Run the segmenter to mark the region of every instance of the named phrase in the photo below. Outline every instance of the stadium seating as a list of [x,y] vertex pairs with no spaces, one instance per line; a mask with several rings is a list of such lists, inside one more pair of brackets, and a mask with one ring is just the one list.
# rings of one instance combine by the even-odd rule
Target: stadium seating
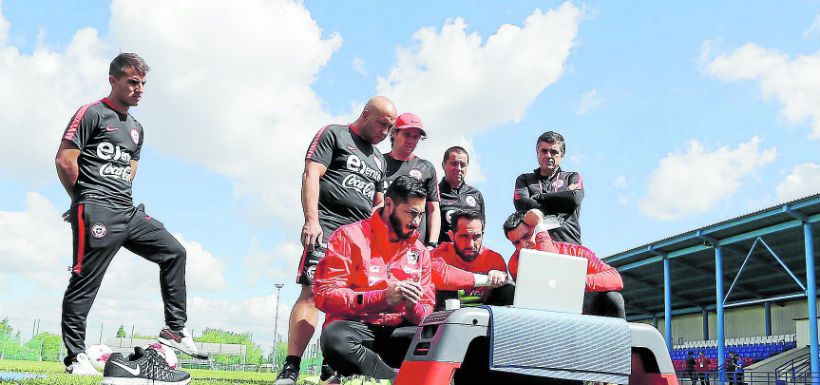
[[[725,359],[727,362],[730,350],[744,359],[744,367],[796,347],[795,334],[784,335],[762,336],[726,339]],[[696,357],[701,350],[712,362],[709,371],[717,370],[717,340],[707,341],[690,341],[674,346],[671,355],[676,372],[684,372],[687,355],[690,350]]]

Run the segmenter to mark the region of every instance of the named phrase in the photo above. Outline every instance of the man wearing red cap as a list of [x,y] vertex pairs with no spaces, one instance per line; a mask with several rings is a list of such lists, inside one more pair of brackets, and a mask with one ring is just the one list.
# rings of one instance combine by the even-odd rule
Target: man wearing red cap
[[390,135],[392,150],[384,155],[386,163],[386,182],[384,187],[385,191],[395,179],[404,174],[422,181],[427,192],[426,214],[419,228],[420,240],[430,248],[435,248],[438,244],[441,221],[440,214],[440,200],[436,174],[434,166],[428,161],[414,155],[414,151],[419,141],[426,139],[427,135],[422,121],[415,113],[404,113],[398,116],[395,126]]

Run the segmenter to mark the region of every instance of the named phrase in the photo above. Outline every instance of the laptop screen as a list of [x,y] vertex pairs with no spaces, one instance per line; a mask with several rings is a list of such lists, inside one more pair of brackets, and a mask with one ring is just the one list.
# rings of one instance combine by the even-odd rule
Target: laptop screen
[[529,249],[521,249],[515,294],[513,306],[523,308],[575,314],[581,314],[586,277],[587,262],[585,258],[546,252]]

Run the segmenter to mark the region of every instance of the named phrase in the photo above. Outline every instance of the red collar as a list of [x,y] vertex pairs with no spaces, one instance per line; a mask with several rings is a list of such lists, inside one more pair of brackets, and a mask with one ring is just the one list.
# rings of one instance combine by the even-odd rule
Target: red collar
[[111,101],[106,97],[102,99],[101,98],[101,102],[105,104],[110,108],[122,114],[127,114],[127,109],[123,110],[122,108],[117,106],[116,104]]

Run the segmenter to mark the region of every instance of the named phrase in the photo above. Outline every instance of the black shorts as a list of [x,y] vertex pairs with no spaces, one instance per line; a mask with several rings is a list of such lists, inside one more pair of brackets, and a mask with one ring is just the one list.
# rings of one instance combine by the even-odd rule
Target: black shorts
[[301,259],[297,272],[296,283],[303,285],[313,285],[316,268],[320,260],[324,258],[325,254],[325,250],[327,245],[322,243],[316,246],[312,249],[307,248],[303,249],[303,253]]

